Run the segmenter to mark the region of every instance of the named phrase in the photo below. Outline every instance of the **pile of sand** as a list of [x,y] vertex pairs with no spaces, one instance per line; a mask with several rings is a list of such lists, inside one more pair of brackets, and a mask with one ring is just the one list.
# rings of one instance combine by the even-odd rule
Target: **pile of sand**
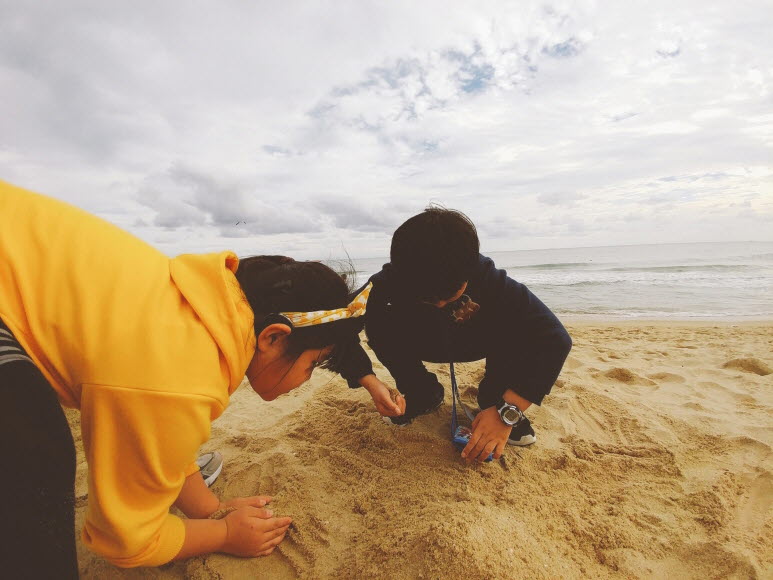
[[[258,559],[241,559],[223,555],[200,557],[155,569],[120,571],[79,546],[80,567],[84,577],[169,578],[441,578],[530,578],[643,577],[660,578],[773,577],[773,379],[768,366],[773,360],[771,324],[571,324],[575,347],[555,388],[542,407],[529,410],[539,441],[531,448],[509,448],[499,462],[467,467],[449,441],[450,395],[441,409],[402,430],[383,423],[364,390],[349,390],[341,379],[320,373],[311,383],[273,403],[265,403],[247,387],[237,390],[227,411],[213,426],[212,439],[204,450],[219,449],[227,463],[213,490],[222,497],[259,494],[275,495],[274,511],[294,517],[296,528],[273,555]],[[474,389],[484,372],[484,363],[466,363],[457,368],[465,399],[474,401]],[[81,455],[76,492],[80,527],[86,500],[85,468]],[[448,384],[447,366],[429,365]],[[377,365],[383,379],[389,376]]]

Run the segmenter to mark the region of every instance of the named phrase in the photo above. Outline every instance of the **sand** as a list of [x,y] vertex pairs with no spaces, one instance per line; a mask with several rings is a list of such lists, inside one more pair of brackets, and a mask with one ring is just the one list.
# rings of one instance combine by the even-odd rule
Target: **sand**
[[[275,495],[274,511],[294,517],[296,528],[271,557],[243,559],[217,554],[151,569],[118,570],[78,544],[81,574],[88,578],[591,578],[773,578],[773,323],[577,322],[567,325],[576,343],[562,374],[542,407],[528,410],[539,441],[529,448],[509,448],[498,462],[467,467],[448,440],[450,393],[441,409],[401,429],[383,423],[364,389],[350,390],[340,378],[318,371],[310,383],[270,404],[263,401],[244,385],[234,394],[230,408],[213,424],[212,439],[201,451],[220,449],[227,463],[213,490],[223,498],[261,493]],[[485,365],[481,362],[458,365],[464,398],[471,401]],[[86,466],[79,448],[77,522],[80,529],[87,499]],[[447,365],[427,365],[448,385]],[[77,413],[67,412],[77,433]],[[383,379],[390,379],[381,366],[375,365]]]

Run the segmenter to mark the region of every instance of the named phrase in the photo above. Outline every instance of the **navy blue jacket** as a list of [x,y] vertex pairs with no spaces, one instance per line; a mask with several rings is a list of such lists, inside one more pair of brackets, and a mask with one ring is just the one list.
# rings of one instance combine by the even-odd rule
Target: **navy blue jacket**
[[[485,384],[490,405],[508,388],[535,404],[539,404],[550,391],[571,348],[571,338],[559,320],[526,286],[512,279],[489,258],[481,255],[464,293],[481,306],[468,322],[455,323],[445,311],[406,296],[396,282],[391,264],[386,264],[381,271],[370,278],[373,283],[365,317],[365,328],[369,344],[378,358],[392,374],[400,390],[404,392],[437,382],[435,375],[427,371],[422,362],[456,362],[487,359]],[[360,378],[373,373],[371,362],[360,344],[348,349],[338,368],[351,387],[358,387]]]

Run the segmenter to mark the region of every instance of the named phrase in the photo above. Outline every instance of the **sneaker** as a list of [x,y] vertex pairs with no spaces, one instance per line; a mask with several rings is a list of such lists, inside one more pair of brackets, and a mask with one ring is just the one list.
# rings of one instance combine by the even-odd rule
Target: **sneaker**
[[196,462],[200,469],[201,474],[207,487],[210,487],[218,477],[222,470],[224,461],[221,454],[217,451],[203,454],[204,455],[199,456]]
[[397,426],[406,426],[419,416],[431,413],[440,407],[444,400],[444,389],[438,385],[429,399],[423,397],[418,399],[418,403],[412,404],[417,399],[406,397],[406,410],[403,415],[395,417],[384,417],[384,421],[388,421]]
[[528,419],[524,417],[524,419],[514,426],[509,437],[507,442],[509,445],[522,446],[527,446],[536,443],[536,435]]

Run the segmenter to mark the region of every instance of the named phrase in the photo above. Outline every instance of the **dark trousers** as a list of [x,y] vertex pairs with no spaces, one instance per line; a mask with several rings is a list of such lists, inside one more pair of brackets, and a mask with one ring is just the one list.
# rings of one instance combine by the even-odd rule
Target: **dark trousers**
[[509,385],[501,386],[502,381],[496,381],[496,387],[492,384],[491,377],[512,374],[512,353],[507,352],[501,345],[483,336],[454,336],[454,340],[415,336],[401,341],[399,346],[392,344],[382,346],[371,340],[371,345],[378,358],[394,378],[399,391],[407,397],[420,400],[431,397],[431,391],[440,384],[435,375],[426,370],[423,363],[428,362],[434,363],[469,362],[486,359],[486,372],[478,387],[477,399],[480,407],[484,409],[495,404]]
[[74,502],[75,450],[72,435],[54,390],[36,366],[15,351],[25,352],[9,337],[7,328],[0,319],[0,329],[4,330],[0,353],[0,453],[2,469],[0,481],[0,577],[19,579],[60,579],[79,578],[75,545]]

